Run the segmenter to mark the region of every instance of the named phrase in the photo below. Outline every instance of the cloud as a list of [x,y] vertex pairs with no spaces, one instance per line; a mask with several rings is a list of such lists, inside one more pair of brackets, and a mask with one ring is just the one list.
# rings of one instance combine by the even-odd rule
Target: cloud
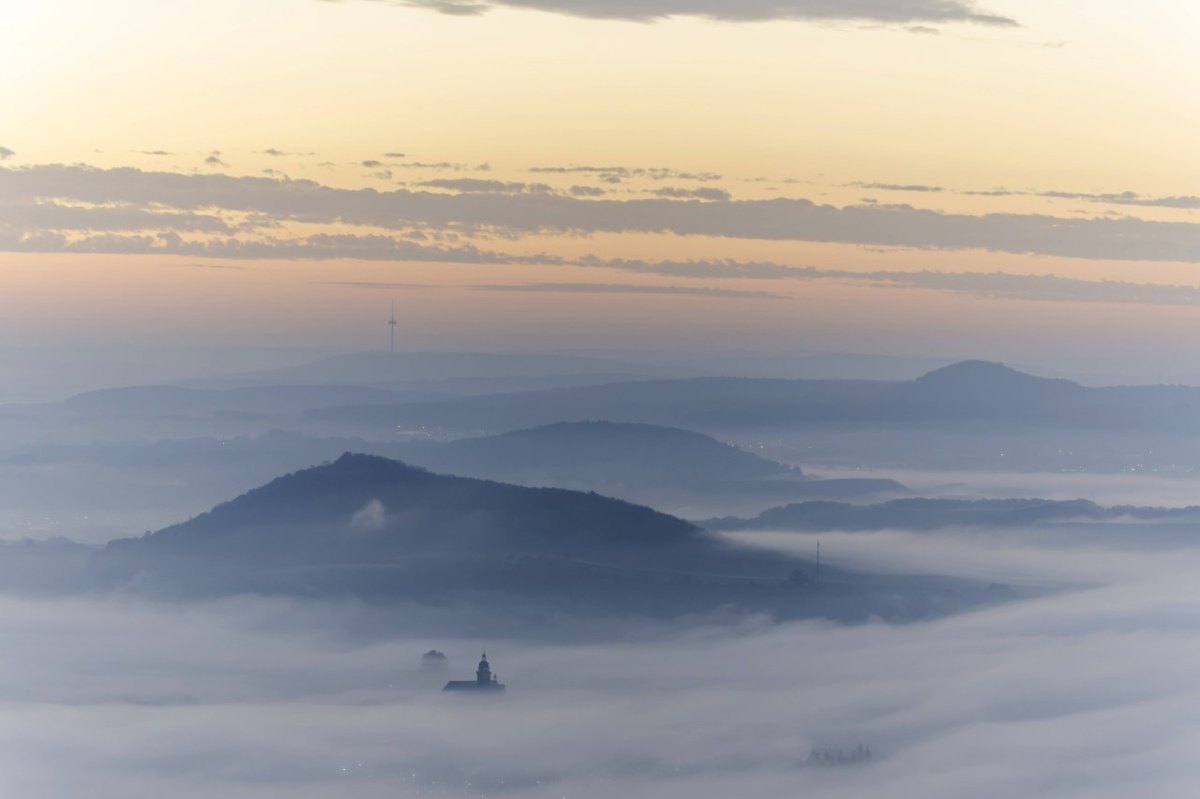
[[1200,209],[1200,196],[1187,195],[1148,197],[1129,191],[1117,193],[1087,193],[1056,191],[1046,191],[1036,195],[1044,198],[1081,200],[1097,203],[1150,207],[1159,207],[1192,210]]
[[923,270],[909,272],[880,270],[860,271],[791,266],[768,262],[746,262],[730,260],[670,261],[648,261],[589,257],[578,263],[599,267],[644,274],[702,279],[727,278],[778,280],[827,280],[865,284],[881,288],[924,289],[995,298],[1055,302],[1085,302],[1177,306],[1200,306],[1200,286],[1103,280],[1094,281],[1050,275],[1020,274],[997,272],[954,272]]
[[[1200,287],[1161,283],[1138,283],[1122,281],[1088,281],[1052,275],[1023,275],[1006,272],[888,271],[857,271],[726,260],[693,260],[689,262],[643,262],[639,260],[588,258],[575,262],[558,262],[564,265],[583,265],[647,275],[705,280],[834,281],[887,289],[920,289],[998,299],[1044,302],[1099,302],[1117,305],[1200,306]],[[671,294],[751,299],[786,299],[786,294],[749,290],[611,283],[514,283],[471,287],[496,292],[555,292],[618,294]],[[378,282],[336,282],[335,286],[362,288],[399,288],[414,289],[439,288],[425,284]],[[507,263],[533,263],[527,258],[514,258]]]
[[462,163],[442,161],[443,162],[413,162],[395,165],[401,168],[412,169],[438,171],[451,171],[455,172],[472,171],[487,172],[491,169],[490,164],[484,163],[473,165]]
[[384,157],[392,159],[402,159],[406,157],[406,154],[402,152],[387,152],[383,154]]
[[[392,607],[250,598],[186,605],[156,605],[127,598],[36,600],[0,598],[0,617],[7,648],[0,686],[7,722],[0,730],[5,765],[0,784],[12,796],[144,796],[313,799],[338,795],[371,798],[423,795],[525,799],[628,796],[649,799],[800,796],[821,799],[873,796],[915,799],[997,796],[1027,799],[1124,799],[1131,796],[1193,796],[1200,782],[1195,721],[1200,705],[1193,672],[1200,605],[1194,590],[1195,548],[1156,551],[1130,545],[1139,535],[1131,530],[1129,541],[1108,550],[1029,543],[1009,546],[977,537],[944,536],[951,557],[917,536],[831,537],[831,557],[850,560],[906,554],[983,570],[992,554],[1026,572],[1093,586],[936,621],[896,626],[874,623],[845,627],[818,622],[775,625],[757,618],[663,629],[624,622],[616,639],[594,643],[462,637],[447,631],[469,611]],[[439,694],[442,678],[421,675],[420,656],[433,647],[448,653],[450,677],[469,677],[483,648],[510,692],[503,702],[472,702]],[[805,763],[812,748],[848,748],[862,742],[877,754],[873,762],[854,768],[817,768]],[[397,631],[397,624],[424,614],[430,634]]]
[[523,284],[502,284],[473,286],[472,289],[501,292],[569,293],[590,294],[673,295],[721,298],[754,299],[788,299],[786,295],[763,291],[727,289],[710,287],[666,286],[630,284],[567,283],[527,283]]
[[160,230],[232,234],[235,230],[221,217],[207,213],[158,210],[121,205],[88,207],[51,202],[9,203],[0,198],[0,233],[18,237],[42,234],[51,231],[79,231],[110,232]]
[[430,262],[484,264],[516,263],[519,259],[467,245],[446,247],[420,244],[390,236],[321,234],[288,240],[220,238],[197,241],[187,240],[172,231],[149,234],[95,233],[91,235],[69,237],[58,232],[24,233],[8,233],[0,223],[0,251],[129,254],[184,255],[200,257],[255,260],[260,259],[311,260],[347,259],[395,262]]
[[386,510],[382,502],[377,499],[373,499],[354,513],[350,521],[351,530],[363,532],[375,532],[384,528],[386,521]]
[[178,265],[188,268],[192,268],[214,270],[227,270],[244,271],[248,267],[232,264],[195,263],[183,264]]
[[574,196],[581,197],[598,197],[606,195],[607,191],[601,188],[583,185],[574,185],[569,188],[569,193]]
[[[786,295],[764,291],[728,289],[711,287],[584,283],[553,282],[547,283],[492,284],[468,286],[472,290],[499,292],[524,293],[628,294],[635,295],[669,295],[745,299],[789,299]],[[418,284],[387,281],[326,281],[322,285],[360,289],[393,290],[457,289],[462,287],[451,285]]]
[[441,288],[440,286],[427,284],[419,284],[399,282],[371,281],[323,281],[322,285],[341,287],[345,288],[391,290],[400,289],[404,290],[415,289]]
[[576,174],[585,174],[596,175],[602,179],[617,182],[633,178],[646,178],[658,181],[673,179],[678,180],[706,182],[721,180],[723,175],[710,172],[691,172],[659,167],[655,168],[618,166],[603,166],[571,165],[569,166],[550,166],[532,167],[527,171],[534,173],[567,175]]
[[509,194],[532,193],[553,193],[552,187],[543,183],[508,182],[496,180],[486,180],[469,178],[459,179],[437,179],[420,182],[418,186],[443,189],[466,193],[494,193]]
[[647,22],[674,17],[699,17],[716,20],[740,22],[779,20],[794,20],[816,22],[864,22],[903,25],[914,23],[968,23],[997,27],[1012,27],[1018,25],[1012,18],[984,10],[969,0],[397,0],[397,4],[409,7],[425,8],[447,14],[465,16],[479,15],[495,8],[512,8],[537,10],[595,19],[618,19]]
[[1171,208],[1185,210],[1200,210],[1200,195],[1146,196],[1130,191],[1100,193],[1059,190],[1035,191],[1022,191],[999,188],[988,190],[971,190],[958,192],[966,196],[1003,197],[1020,196],[1075,200],[1103,204],[1149,207]]
[[16,153],[11,149],[6,147],[0,146],[0,161],[7,160],[11,159]]
[[873,182],[868,183],[864,182],[856,182],[848,185],[860,188],[891,191],[902,192],[935,193],[944,191],[943,187],[920,184],[900,184]]
[[[447,193],[398,189],[390,191],[336,189],[310,180],[144,171],[130,168],[102,169],[80,166],[44,165],[0,169],[0,194],[11,205],[34,205],[48,200],[99,205],[127,205],[145,209],[169,208],[176,212],[254,214],[281,224],[291,222],[384,228],[495,232],[509,236],[536,234],[647,233],[787,241],[804,241],[938,250],[979,250],[1088,259],[1200,262],[1200,224],[1123,218],[1071,218],[1040,214],[991,213],[980,215],[956,214],[899,205],[824,205],[802,198],[692,202],[668,198],[636,199],[582,199],[564,194],[471,192]],[[46,231],[13,231],[24,234]]]
[[671,198],[688,199],[696,199],[710,201],[727,201],[731,199],[731,194],[723,189],[704,187],[689,189],[674,187],[663,187],[652,192],[655,196]]
[[217,154],[206,156],[204,164],[213,167],[226,167],[229,165],[222,160]]

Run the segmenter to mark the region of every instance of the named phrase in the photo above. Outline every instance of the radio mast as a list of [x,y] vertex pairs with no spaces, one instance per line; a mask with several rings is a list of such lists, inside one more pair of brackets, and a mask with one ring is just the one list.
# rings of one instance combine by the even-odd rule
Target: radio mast
[[394,299],[391,305],[391,315],[388,323],[390,328],[390,344],[389,353],[394,355],[395,349],[395,336],[397,321],[395,316]]

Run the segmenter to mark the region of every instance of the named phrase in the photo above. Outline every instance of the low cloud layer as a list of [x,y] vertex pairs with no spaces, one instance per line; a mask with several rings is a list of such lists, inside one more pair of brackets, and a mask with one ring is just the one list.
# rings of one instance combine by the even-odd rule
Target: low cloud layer
[[634,20],[643,22],[666,18],[691,16],[726,21],[798,20],[823,22],[844,21],[896,24],[927,23],[969,23],[1010,28],[1018,24],[1012,18],[991,12],[968,0],[395,0],[398,5],[428,9],[451,15],[476,15],[501,7],[538,10],[589,18]]
[[[126,599],[46,602],[0,599],[0,630],[8,646],[0,688],[7,724],[0,728],[0,789],[5,795],[115,799],[135,795],[242,799],[440,795],[446,797],[714,799],[729,796],[803,796],[824,799],[881,795],[902,799],[953,799],[981,794],[1031,799],[1124,799],[1130,796],[1191,796],[1200,784],[1194,716],[1200,709],[1193,670],[1200,603],[1193,589],[1194,558],[1175,551],[1075,549],[1026,541],[994,546],[976,536],[942,554],[930,547],[909,555],[935,568],[1005,571],[1088,582],[1091,587],[938,621],[900,626],[773,625],[757,619],[672,631],[625,628],[625,640],[590,646],[389,634],[387,620],[422,612],[411,608],[375,610],[352,604],[239,599],[198,606],[157,606]],[[443,679],[469,677],[484,647],[509,692],[502,701],[485,703],[438,693]],[[855,554],[851,536],[828,539],[833,557],[888,559],[922,540],[895,534],[867,537]],[[811,751],[850,750],[862,743],[875,753],[870,763],[834,768],[810,763]],[[446,674],[422,674],[420,654],[435,647],[450,656]]]
[[1093,281],[1052,275],[1020,274],[997,272],[952,272],[932,270],[907,271],[885,270],[861,271],[790,266],[768,262],[746,262],[730,260],[670,261],[645,261],[622,259],[589,259],[581,262],[593,266],[662,276],[700,278],[740,278],[754,280],[830,280],[870,285],[875,287],[925,289],[988,297],[1038,301],[1083,302],[1183,306],[1200,305],[1200,286],[1104,280]]
[[[679,235],[958,250],[972,249],[1087,259],[1200,262],[1200,224],[1123,218],[1068,218],[1039,214],[954,214],[902,205],[831,206],[796,197],[767,200],[687,199],[590,199],[548,192],[437,191],[338,189],[311,181],[271,177],[243,177],[54,165],[0,169],[0,197],[7,206],[46,213],[66,213],[65,206],[84,204],[76,213],[105,213],[105,206],[128,206],[149,213],[249,215],[260,228],[292,222],[394,230],[423,229],[436,231],[493,232],[506,236],[611,233],[670,233]],[[0,247],[7,249],[54,249],[54,225],[21,225],[6,219],[0,222]],[[342,235],[348,250],[371,250],[381,243],[371,235]],[[243,236],[227,244],[212,244],[213,249],[253,249],[263,243]],[[147,232],[131,241],[129,252],[144,251]],[[303,250],[303,244],[294,240],[281,248]],[[117,241],[95,243],[116,248]]]
[[719,298],[754,299],[786,299],[786,295],[763,291],[728,289],[709,287],[643,285],[633,284],[572,283],[527,283],[523,284],[499,284],[475,286],[474,289],[501,292],[571,293],[586,294],[671,295]]

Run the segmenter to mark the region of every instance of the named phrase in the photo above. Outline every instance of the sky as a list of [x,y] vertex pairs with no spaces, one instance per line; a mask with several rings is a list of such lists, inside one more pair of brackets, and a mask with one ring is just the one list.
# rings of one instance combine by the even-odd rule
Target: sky
[[1055,0],[776,0],[257,0],[252,4],[223,0],[5,3],[0,33],[0,342],[0,376],[37,380],[37,364],[104,364],[165,350],[177,370],[202,372],[269,353],[363,350],[386,346],[388,307],[395,300],[403,349],[837,351],[1004,360],[1094,381],[1200,381],[1200,162],[1193,145],[1200,127],[1200,10],[1186,0]]

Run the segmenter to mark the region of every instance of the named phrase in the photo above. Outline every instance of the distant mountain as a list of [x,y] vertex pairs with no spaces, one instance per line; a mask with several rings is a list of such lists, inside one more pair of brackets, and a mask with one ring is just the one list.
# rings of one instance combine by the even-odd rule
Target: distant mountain
[[811,565],[802,559],[741,547],[683,521],[647,508],[593,494],[555,489],[536,489],[435,474],[381,457],[346,454],[333,463],[287,475],[184,523],[139,538],[114,541],[93,558],[93,585],[177,596],[215,595],[248,592],[327,597],[346,596],[436,610],[443,624],[460,631],[467,623],[535,635],[544,634],[546,624],[570,625],[572,619],[611,617],[671,618],[720,610],[858,620],[876,616],[899,619],[934,615],[1012,596],[1005,590],[942,578],[863,575],[827,568],[821,584],[814,583]]
[[909,494],[906,488],[894,480],[857,478],[826,480],[805,477],[800,468],[787,466],[696,432],[657,425],[608,422],[565,422],[493,436],[462,439],[439,445],[411,446],[404,458],[436,471],[522,484],[588,490],[650,506],[676,514],[712,514],[756,510],[768,504],[811,499],[883,499]]
[[1132,519],[1156,522],[1200,522],[1200,507],[1175,508],[1169,509],[1132,506],[1103,507],[1087,500],[1060,501],[1041,499],[969,500],[912,498],[865,506],[833,502],[804,502],[770,509],[753,518],[723,518],[700,522],[707,530],[790,529],[803,531],[904,529],[909,530],[930,530],[959,526],[992,527],[1025,527],[1043,523],[1066,522],[1109,522]]
[[360,405],[387,405],[408,399],[427,400],[429,395],[405,395],[381,389],[355,385],[292,385],[284,386],[265,385],[225,390],[213,390],[172,386],[137,386],[97,390],[73,396],[63,402],[64,409],[79,412],[120,415],[210,415],[217,412],[227,412],[270,415],[295,414],[309,409],[349,404]]
[[597,488],[605,485],[652,486],[685,486],[708,482],[745,481],[801,477],[800,470],[771,461],[694,431],[656,425],[594,421],[558,423],[489,437],[462,439],[431,449],[416,456],[423,466],[448,473],[544,485],[576,485]]
[[423,424],[458,430],[484,430],[536,426],[557,421],[581,421],[589,419],[689,427],[704,430],[782,426],[887,425],[952,422],[963,423],[992,419],[1012,424],[1087,424],[1113,420],[1115,410],[1102,396],[1069,381],[1036,378],[997,364],[965,362],[937,370],[913,381],[796,380],[779,379],[707,378],[644,381],[533,392],[494,395],[401,406],[352,407],[314,410],[310,415],[313,419],[371,426]]
[[847,402],[869,403],[880,411],[886,410],[884,392],[890,384],[848,381],[802,381],[775,379],[699,378],[675,380],[650,380],[541,391],[482,396],[403,406],[350,407],[323,409],[308,414],[313,420],[365,426],[422,425],[460,431],[496,431],[539,426],[556,422],[601,419],[620,422],[707,429],[729,426],[762,427],[808,418],[814,420],[848,418]]
[[1045,399],[1078,398],[1086,391],[1082,386],[1068,380],[1037,377],[1014,370],[1002,364],[976,360],[955,363],[932,371],[913,381],[919,393],[934,396],[948,396],[960,399],[971,397],[978,399],[1001,399],[1008,402],[1026,402]]
[[523,485],[591,490],[687,517],[756,513],[760,508],[807,499],[881,499],[907,495],[906,489],[895,481],[876,479],[816,480],[785,466],[699,434],[667,428],[582,422],[444,444],[429,440],[371,440],[361,437],[319,437],[273,429],[257,435],[207,436],[154,440],[46,443],[0,450],[0,528],[35,517],[45,529],[90,541],[106,540],[134,529],[156,529],[185,515],[195,514],[283,474],[327,462],[348,451],[393,458],[441,472]]
[[551,354],[518,354],[459,352],[362,352],[337,355],[298,365],[191,381],[192,385],[208,388],[232,388],[265,385],[299,385],[352,384],[400,390],[443,390],[453,394],[474,394],[489,390],[502,391],[619,381],[662,372],[654,365],[612,358]]
[[777,353],[673,353],[651,356],[644,354],[595,354],[436,352],[374,352],[342,354],[298,365],[189,381],[187,385],[211,388],[227,388],[240,386],[337,383],[409,389],[417,384],[465,393],[481,393],[490,385],[494,391],[560,387],[656,377],[688,377],[722,375],[753,378],[791,376],[819,379],[908,379],[943,364],[945,360],[846,353],[787,352]]
[[1086,406],[1087,389],[1068,380],[1040,378],[1016,371],[1001,364],[981,361],[967,361],[950,365],[926,374],[907,385],[901,384],[897,392],[902,401],[906,399],[925,413],[935,412],[948,417],[959,415],[973,417],[984,415],[1029,419],[1050,417],[1055,418]]

